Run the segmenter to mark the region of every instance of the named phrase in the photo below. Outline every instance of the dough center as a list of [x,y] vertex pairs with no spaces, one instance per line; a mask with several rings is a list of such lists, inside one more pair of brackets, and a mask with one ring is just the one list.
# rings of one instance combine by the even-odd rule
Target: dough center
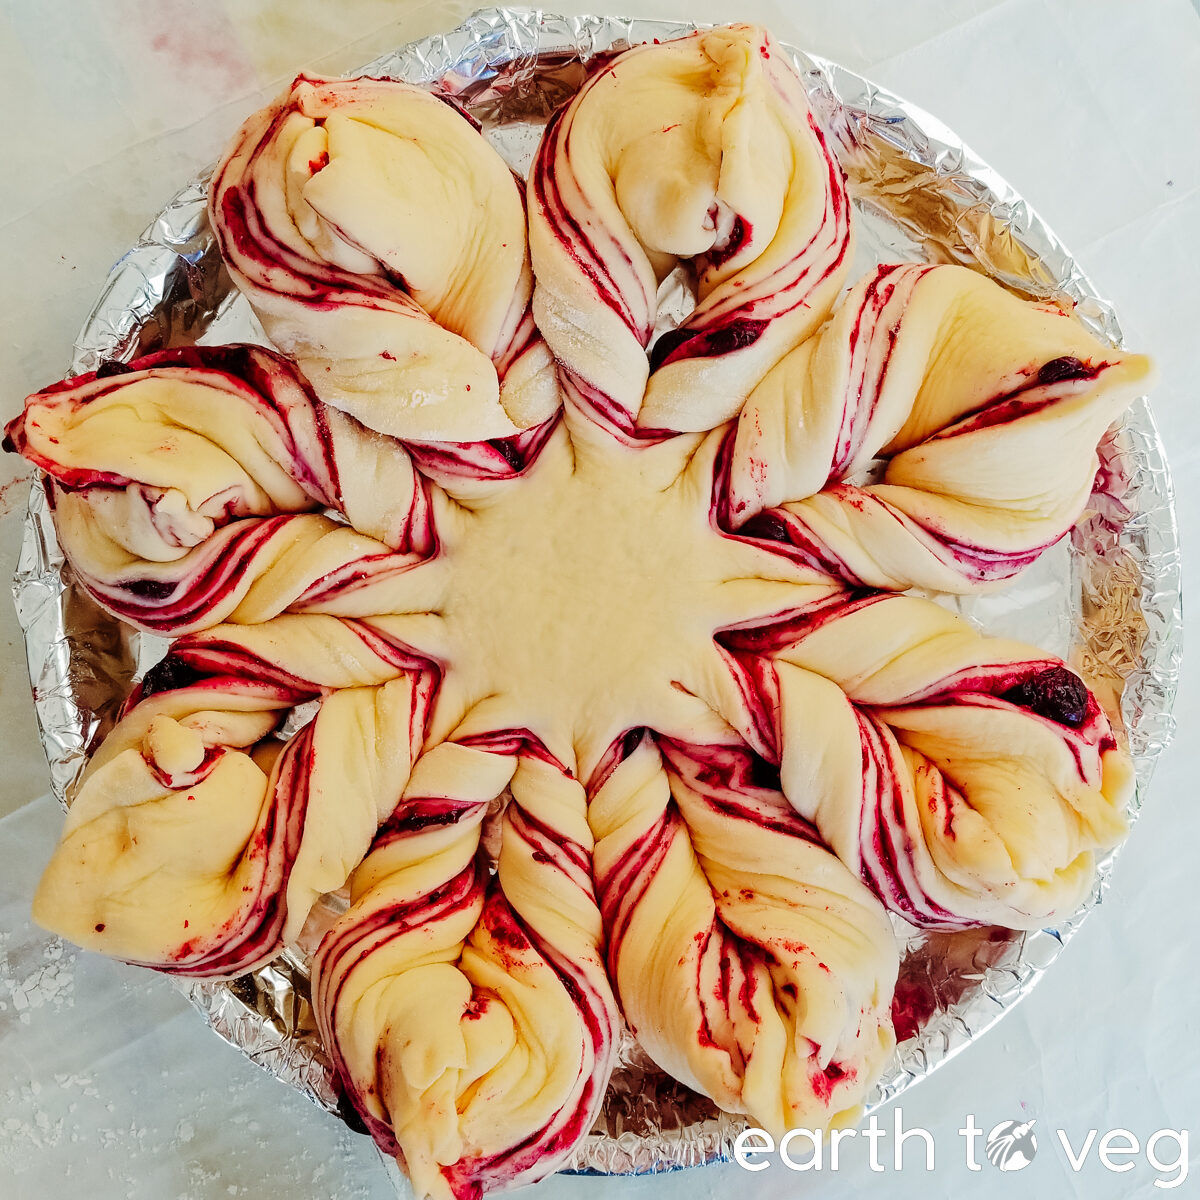
[[712,635],[734,609],[723,594],[743,576],[747,547],[716,532],[708,520],[715,434],[633,449],[615,443],[576,450],[562,425],[524,476],[443,524],[448,580],[443,611],[450,654],[445,689],[470,729],[527,728],[567,765],[586,773],[615,737],[634,726],[649,725],[663,732],[689,733],[701,716],[715,720],[693,693],[715,657]]

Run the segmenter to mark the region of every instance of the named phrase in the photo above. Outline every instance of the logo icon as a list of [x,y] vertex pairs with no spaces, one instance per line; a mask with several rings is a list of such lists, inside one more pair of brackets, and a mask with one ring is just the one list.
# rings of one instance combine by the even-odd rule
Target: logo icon
[[985,1149],[988,1160],[1003,1172],[1016,1171],[1028,1166],[1037,1153],[1037,1142],[1032,1130],[1035,1120],[1022,1123],[1006,1121],[994,1127],[989,1133]]

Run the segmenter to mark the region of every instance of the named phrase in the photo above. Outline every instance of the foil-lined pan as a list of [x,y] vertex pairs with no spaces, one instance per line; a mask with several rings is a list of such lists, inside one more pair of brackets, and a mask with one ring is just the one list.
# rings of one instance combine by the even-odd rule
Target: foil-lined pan
[[[1002,593],[948,602],[985,630],[1031,641],[1070,659],[1095,688],[1134,755],[1137,815],[1158,756],[1173,734],[1171,708],[1180,659],[1180,574],[1170,478],[1151,412],[1143,399],[1104,440],[1097,483],[1086,514],[1070,538]],[[859,225],[854,277],[876,263],[896,260],[958,262],[984,272],[1022,296],[1070,302],[1089,328],[1119,346],[1117,319],[1064,248],[1023,199],[937,120],[834,63],[792,50],[813,105],[846,171]],[[547,15],[531,11],[492,9],[476,13],[455,31],[417,41],[366,66],[362,73],[405,79],[457,99],[480,121],[487,136],[514,169],[525,171],[549,114],[581,85],[592,57],[656,38],[663,41],[694,31],[693,23]],[[163,654],[164,641],[135,633],[100,610],[74,581],[59,549],[44,491],[34,483],[14,591],[25,636],[34,699],[55,793],[66,804],[89,753],[105,735],[134,679]],[[896,921],[906,949],[896,995],[899,1053],[869,1099],[869,1110],[887,1102],[928,1075],[989,1028],[1029,991],[1105,892],[1115,855],[1103,859],[1092,895],[1075,915],[1055,928],[1025,934],[999,929],[927,935]],[[163,346],[265,339],[222,267],[207,221],[203,176],[179,192],[114,268],[74,347],[72,373],[95,369],[104,358],[129,359]],[[569,1164],[571,1170],[613,1174],[670,1170],[726,1158],[743,1123],[659,1072],[627,1033],[602,1115]],[[309,1002],[306,940],[273,963],[233,982],[180,984],[216,1031],[263,1067],[332,1112],[339,1108]],[[677,284],[663,305],[682,317],[689,301]]]

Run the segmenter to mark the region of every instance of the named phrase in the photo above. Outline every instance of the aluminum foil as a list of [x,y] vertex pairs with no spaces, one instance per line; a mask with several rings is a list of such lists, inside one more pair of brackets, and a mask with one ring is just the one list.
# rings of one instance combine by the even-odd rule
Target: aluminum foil
[[[987,631],[1019,636],[1071,659],[1094,686],[1128,741],[1137,771],[1137,815],[1159,754],[1173,735],[1171,707],[1179,666],[1180,578],[1171,486],[1161,444],[1148,406],[1140,400],[1106,438],[1092,503],[1073,535],[1005,592],[951,603]],[[879,261],[954,261],[979,269],[1021,295],[1071,301],[1085,323],[1115,346],[1121,343],[1116,317],[1050,230],[1017,194],[937,120],[835,64],[794,51],[813,106],[846,170],[858,218],[857,274]],[[363,72],[426,85],[465,104],[512,167],[526,168],[549,113],[579,87],[589,57],[694,30],[692,23],[548,15],[495,8],[476,13],[460,29],[411,44],[368,65]],[[26,642],[34,699],[56,795],[66,804],[89,753],[105,734],[133,680],[163,653],[165,642],[134,633],[100,610],[75,583],[59,549],[42,487],[34,483],[14,592]],[[897,991],[898,1054],[868,1103],[876,1108],[924,1078],[989,1028],[1029,991],[1105,892],[1114,857],[1101,862],[1094,893],[1076,915],[1056,928],[1025,934],[999,929],[930,935],[896,923],[906,948]],[[210,236],[201,177],[178,194],[114,268],[73,349],[72,372],[94,369],[103,358],[128,359],[167,345],[264,339],[246,305],[232,290]],[[603,1113],[570,1162],[572,1171],[623,1173],[675,1169],[727,1158],[742,1123],[659,1072],[627,1034]],[[257,972],[231,982],[181,984],[216,1031],[263,1067],[333,1112],[338,1106],[309,1002],[307,952],[336,901],[318,911],[299,947]],[[663,300],[680,317],[689,301],[678,287]]]

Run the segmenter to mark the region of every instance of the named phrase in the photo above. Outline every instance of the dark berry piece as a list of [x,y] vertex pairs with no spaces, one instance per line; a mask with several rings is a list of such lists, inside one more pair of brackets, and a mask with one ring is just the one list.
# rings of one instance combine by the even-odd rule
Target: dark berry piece
[[780,768],[754,752],[750,758],[749,782],[751,786],[765,790],[781,791],[781,781]]
[[655,343],[650,352],[650,369],[652,373],[676,350],[685,344],[693,335],[691,331],[684,327],[665,331]]
[[95,373],[95,378],[102,379],[121,375],[132,372],[133,368],[120,360],[112,359],[106,359],[100,364]]
[[1068,356],[1052,360],[1043,365],[1038,374],[1038,384],[1047,384],[1076,379],[1092,378],[1096,374],[1094,370],[1077,358]]
[[204,678],[202,673],[181,659],[169,655],[147,671],[142,683],[142,692],[143,698],[163,692],[176,690],[193,684]]
[[501,454],[513,469],[514,471],[519,472],[525,467],[520,449],[512,439],[493,439],[488,443]]
[[1087,713],[1089,695],[1087,687],[1079,677],[1062,665],[1049,668],[1029,677],[1021,683],[1001,694],[1000,698],[1068,727],[1077,728],[1082,725]]
[[748,520],[738,531],[742,535],[749,537],[785,543],[790,543],[789,531],[786,522],[779,516],[769,511],[765,511]]
[[135,579],[122,584],[123,589],[133,595],[152,600],[165,600],[173,594],[177,585],[170,581],[166,581],[150,579]]
[[645,727],[636,727],[627,731],[622,740],[621,749],[621,759],[623,760],[633,754],[641,744],[646,732]]

